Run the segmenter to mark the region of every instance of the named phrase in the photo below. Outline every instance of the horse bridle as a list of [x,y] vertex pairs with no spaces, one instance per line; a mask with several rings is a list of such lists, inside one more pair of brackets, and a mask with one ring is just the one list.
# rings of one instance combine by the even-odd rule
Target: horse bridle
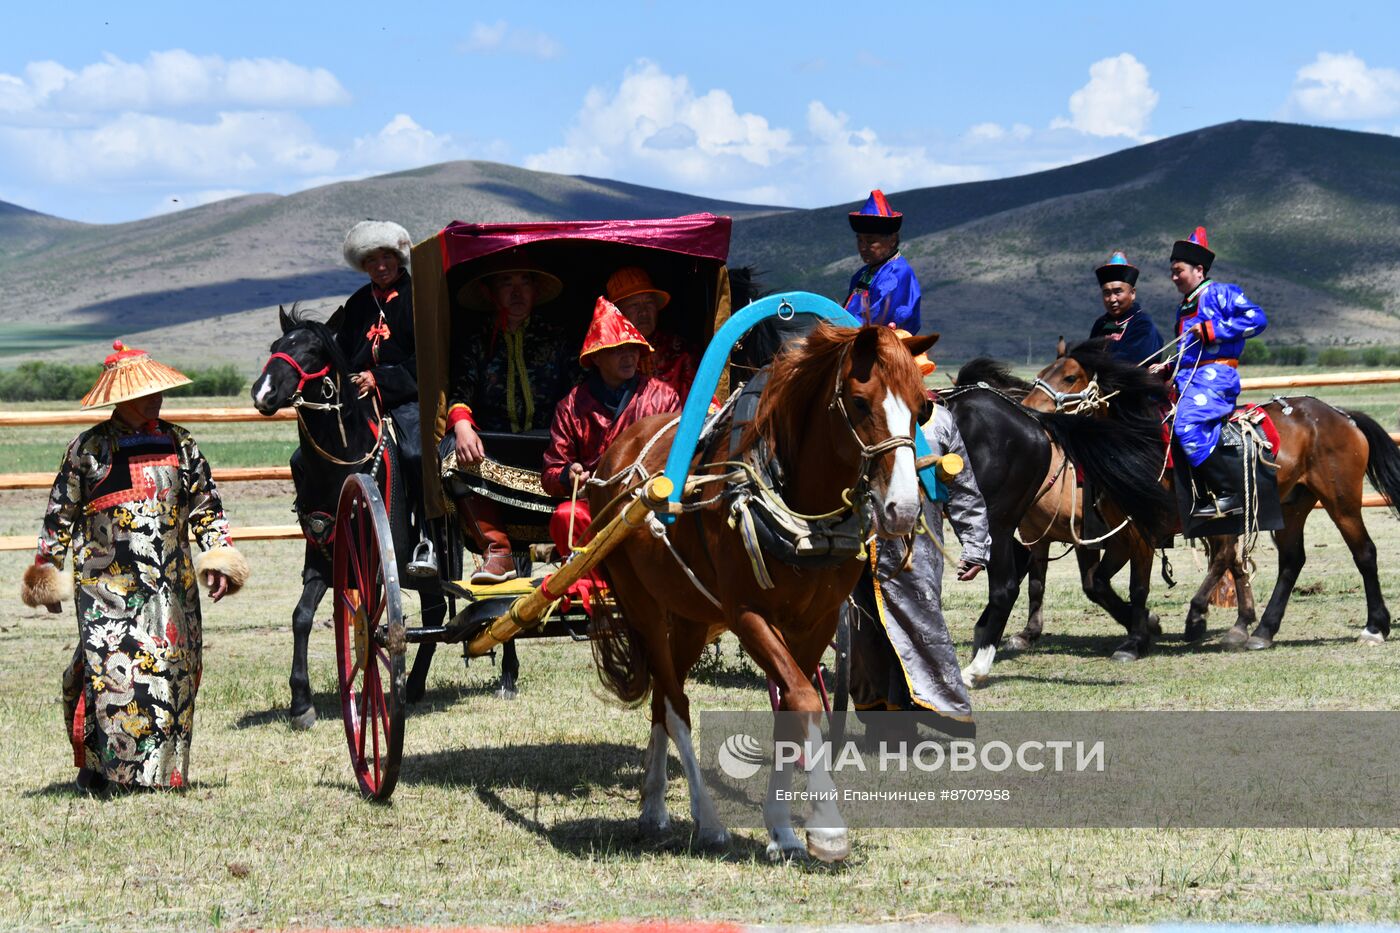
[[[262,375],[274,360],[280,360],[289,365],[298,376],[299,380],[290,402],[295,412],[303,434],[314,451],[325,460],[340,466],[359,467],[378,456],[384,444],[383,416],[379,413],[377,399],[375,403],[376,415],[380,423],[375,431],[376,442],[369,452],[357,460],[343,460],[323,450],[306,427],[301,409],[325,411],[334,411],[342,440],[342,445],[348,447],[339,380],[330,377],[331,367],[329,362],[319,370],[308,373],[298,361],[287,353],[279,351],[271,354],[263,367]],[[322,380],[321,390],[325,402],[306,401],[302,393],[307,383],[317,379]]]
[[1083,390],[1076,392],[1065,392],[1057,390],[1045,380],[1037,376],[1033,381],[1031,390],[1027,394],[1027,398],[1037,390],[1044,392],[1053,402],[1055,412],[1078,415],[1093,412],[1106,405],[1110,399],[1119,394],[1119,390],[1103,395],[1095,377],[1091,379]]
[[906,447],[915,448],[914,435],[896,435],[892,433],[885,439],[874,444],[866,444],[856,431],[845,405],[842,395],[844,365],[849,355],[849,342],[843,349],[837,365],[831,401],[828,406],[828,411],[838,411],[860,452],[860,470],[855,484],[843,492],[842,497],[849,508],[854,508],[853,494],[868,485],[869,473],[875,459],[885,454]]

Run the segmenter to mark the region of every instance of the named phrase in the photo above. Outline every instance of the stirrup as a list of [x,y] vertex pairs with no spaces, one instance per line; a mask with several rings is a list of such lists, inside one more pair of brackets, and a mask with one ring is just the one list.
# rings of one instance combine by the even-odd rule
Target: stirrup
[[432,542],[428,537],[422,537],[416,545],[412,556],[406,567],[408,575],[417,578],[426,578],[438,576],[438,567]]

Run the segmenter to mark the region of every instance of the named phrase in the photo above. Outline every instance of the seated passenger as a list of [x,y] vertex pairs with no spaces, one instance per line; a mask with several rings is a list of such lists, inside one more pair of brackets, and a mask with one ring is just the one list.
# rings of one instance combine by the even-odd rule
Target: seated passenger
[[670,385],[683,402],[696,376],[700,356],[678,336],[658,328],[659,314],[670,302],[670,294],[654,287],[648,273],[640,267],[628,266],[617,270],[609,279],[606,287],[607,297],[637,329],[653,350],[642,362],[642,372]]
[[[573,388],[555,410],[542,480],[545,491],[554,496],[572,498],[557,507],[550,521],[550,532],[561,558],[569,555],[572,543],[586,542],[591,518],[583,488],[610,443],[627,427],[648,416],[679,411],[681,404],[677,393],[662,380],[639,373],[639,362],[653,351],[643,336],[613,304],[600,296],[579,357],[580,364],[591,370],[583,383]],[[580,497],[572,499],[577,488]]]
[[[520,433],[547,429],[558,402],[574,384],[576,370],[563,322],[533,315],[534,308],[555,299],[562,291],[560,279],[525,262],[519,262],[476,279],[462,290],[461,301],[466,307],[489,313],[485,322],[462,321],[454,331],[448,398],[448,431],[439,450],[443,456],[454,449],[459,465],[477,464],[490,454],[477,431]],[[473,538],[485,561],[471,578],[473,584],[500,583],[515,577],[511,543],[501,521],[499,505],[475,494],[456,501],[465,531]]]

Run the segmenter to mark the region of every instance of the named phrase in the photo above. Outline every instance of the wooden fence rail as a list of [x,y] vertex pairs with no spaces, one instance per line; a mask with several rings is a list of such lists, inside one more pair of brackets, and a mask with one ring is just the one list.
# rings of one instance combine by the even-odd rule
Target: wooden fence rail
[[[1400,369],[1359,372],[1241,378],[1242,391],[1274,390],[1295,388],[1400,383]],[[264,416],[251,407],[166,409],[162,414],[166,420],[176,423],[243,423],[273,421],[284,422],[296,420],[294,410],[284,409],[271,416]],[[96,424],[111,416],[107,410],[87,411],[0,411],[0,427],[33,427]],[[219,482],[278,481],[291,480],[288,467],[245,467],[214,469],[214,479]],[[231,530],[236,540],[276,540],[299,539],[303,536],[298,525],[237,527]],[[51,473],[0,473],[0,490],[48,489],[54,479]],[[0,551],[29,550],[35,546],[34,536],[0,536]],[[1383,507],[1386,503],[1380,494],[1370,493],[1363,497],[1364,507]],[[1392,432],[1390,438],[1400,444],[1400,432]]]

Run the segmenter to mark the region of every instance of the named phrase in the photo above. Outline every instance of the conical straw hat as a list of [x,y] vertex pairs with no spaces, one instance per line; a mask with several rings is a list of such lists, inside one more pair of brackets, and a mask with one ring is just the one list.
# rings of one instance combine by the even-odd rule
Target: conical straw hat
[[86,410],[119,403],[191,383],[190,379],[175,369],[155,361],[143,350],[127,348],[118,339],[113,345],[115,352],[104,359],[104,369],[94,386],[82,399],[82,409]]

